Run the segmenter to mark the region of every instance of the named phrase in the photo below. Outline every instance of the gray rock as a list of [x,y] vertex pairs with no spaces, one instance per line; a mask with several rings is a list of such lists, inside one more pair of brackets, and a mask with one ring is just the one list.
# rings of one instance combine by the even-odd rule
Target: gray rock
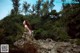
[[36,40],[32,37],[34,36],[29,36],[25,31],[24,33],[21,39],[20,39],[13,44],[18,47],[23,47],[24,44],[28,42],[33,43],[35,43],[39,46],[38,53],[80,53],[80,46],[75,44],[71,44],[70,42],[58,42],[54,41],[51,39],[41,40],[43,39],[39,40]]

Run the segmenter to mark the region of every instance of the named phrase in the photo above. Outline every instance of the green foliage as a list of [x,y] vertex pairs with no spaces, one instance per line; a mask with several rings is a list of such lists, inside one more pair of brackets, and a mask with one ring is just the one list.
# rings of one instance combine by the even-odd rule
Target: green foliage
[[42,28],[37,28],[39,29],[35,30],[35,38],[38,39],[38,38],[42,39],[51,38],[55,40],[66,41],[70,38],[67,33],[67,31],[65,25],[63,25],[62,21],[60,19],[55,21],[55,23],[53,20],[49,20],[49,18],[42,26]]
[[55,22],[53,26],[53,32],[55,33],[53,33],[55,36],[57,40],[65,41],[70,38],[67,33],[67,31],[65,25],[62,25],[62,24],[59,20]]
[[80,34],[78,33],[80,33],[79,29],[80,31],[80,26],[77,30],[77,28],[80,24],[79,25],[80,18],[79,20],[80,15],[79,11],[80,13],[80,8],[78,4],[75,5],[72,5],[72,8],[71,6],[63,10],[63,14],[62,12],[63,15],[61,19],[62,21],[63,19],[63,23],[66,24],[67,31],[69,36],[72,38],[80,38],[80,35],[79,37]]
[[19,1],[21,0],[11,0],[13,4],[13,8],[14,8],[11,13],[14,13],[15,15],[19,14],[19,4],[20,6]]
[[38,0],[36,3],[35,7],[37,15],[38,14],[39,15],[42,3],[42,0]]
[[29,5],[26,1],[23,3],[23,10],[25,14],[25,16],[28,11],[29,6],[30,8],[30,3]]
[[0,24],[0,30],[1,28],[0,33],[1,40],[0,38],[0,43],[7,43],[11,44],[22,36],[23,31],[23,27],[22,23],[24,19],[22,15],[15,16],[11,15],[6,17],[5,17]]
[[76,44],[79,45],[80,45],[80,39],[77,39]]
[[[36,4],[32,6],[34,7],[31,8],[33,8],[31,12],[29,13],[31,14],[27,14],[27,13],[29,9],[29,4],[25,2],[23,5],[23,10],[24,10],[26,15],[24,16],[19,14],[21,13],[18,13],[19,11],[19,0],[12,0],[13,4],[13,8],[15,8],[11,10],[11,15],[7,16],[2,20],[0,22],[0,43],[8,43],[12,44],[12,43],[20,38],[21,38],[22,32],[23,34],[24,29],[22,24],[24,19],[26,20],[30,20],[29,21],[32,27],[33,30],[34,28],[34,35],[36,39],[42,39],[51,38],[55,40],[62,41],[66,41],[72,37],[72,36],[78,38],[80,38],[80,30],[79,32],[80,28],[80,23],[79,25],[80,21],[80,17],[79,19],[80,15],[80,9],[79,5],[74,5],[74,3],[71,7],[69,4],[65,5],[63,4],[64,9],[60,12],[59,13],[52,9],[54,6],[53,1],[54,3],[54,0],[48,1],[48,0],[46,1],[38,0]],[[50,15],[54,16],[52,15],[54,15],[58,17],[59,18],[51,18]],[[63,15],[59,17],[59,14]],[[61,0],[64,2],[65,2],[65,0]],[[79,43],[79,41],[76,42]]]

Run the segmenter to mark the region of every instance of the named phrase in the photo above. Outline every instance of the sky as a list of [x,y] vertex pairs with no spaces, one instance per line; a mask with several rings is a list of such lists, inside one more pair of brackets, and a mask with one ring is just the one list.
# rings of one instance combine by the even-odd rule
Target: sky
[[[11,0],[0,0],[0,20],[4,18],[5,17],[10,14],[11,9],[13,8]],[[62,9],[62,5],[61,0],[56,0],[54,1],[54,5],[55,5],[53,9],[56,9],[57,13],[58,12]],[[20,0],[20,4],[21,4],[25,1],[27,1],[27,3],[31,4],[29,5],[36,4],[36,1],[38,0]]]

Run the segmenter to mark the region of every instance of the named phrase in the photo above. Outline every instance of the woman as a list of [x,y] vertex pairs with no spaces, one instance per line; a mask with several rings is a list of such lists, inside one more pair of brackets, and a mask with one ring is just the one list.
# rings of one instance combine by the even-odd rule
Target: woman
[[25,28],[25,30],[27,30],[30,36],[31,34],[32,36],[32,31],[31,26],[27,20],[25,20],[24,19],[23,24]]

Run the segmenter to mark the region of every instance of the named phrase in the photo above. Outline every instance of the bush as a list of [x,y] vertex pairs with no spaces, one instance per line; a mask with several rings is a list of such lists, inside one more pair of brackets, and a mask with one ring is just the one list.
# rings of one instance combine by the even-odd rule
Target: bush
[[[1,19],[0,27],[1,31],[0,29],[0,35],[1,39],[0,37],[0,43],[6,43],[11,44],[22,36],[23,32],[23,25],[22,24],[24,19],[22,15],[13,16],[11,15],[6,17],[2,20]],[[18,36],[18,37],[17,38],[17,36]]]
[[76,44],[79,45],[80,45],[80,39],[77,39]]

